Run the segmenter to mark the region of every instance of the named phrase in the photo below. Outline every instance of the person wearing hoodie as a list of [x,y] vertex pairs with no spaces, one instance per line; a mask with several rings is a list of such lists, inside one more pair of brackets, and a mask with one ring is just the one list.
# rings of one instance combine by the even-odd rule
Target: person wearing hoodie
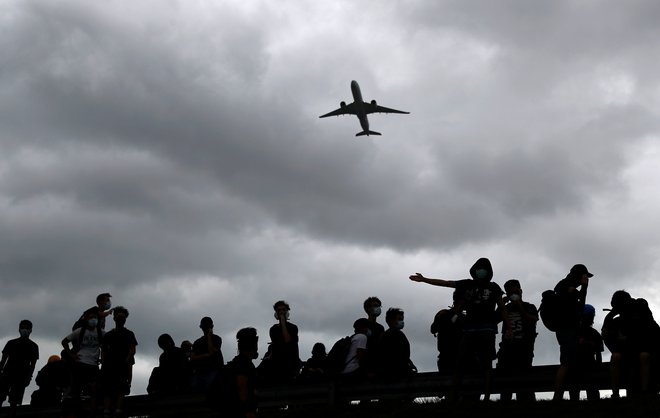
[[[488,400],[490,396],[490,387],[492,363],[496,356],[495,345],[495,338],[497,331],[497,324],[502,320],[509,323],[509,318],[504,315],[503,291],[499,285],[491,281],[493,277],[493,270],[490,261],[486,258],[479,258],[469,270],[472,279],[454,280],[436,279],[424,277],[420,272],[408,277],[412,281],[425,283],[437,286],[454,288],[464,302],[465,316],[462,338],[459,347],[459,357],[453,374],[454,384],[454,392],[451,397],[455,398],[461,383],[463,371],[466,367],[465,360],[474,356],[478,359],[479,365],[484,374],[484,400]],[[509,333],[513,326],[509,325],[506,328]]]

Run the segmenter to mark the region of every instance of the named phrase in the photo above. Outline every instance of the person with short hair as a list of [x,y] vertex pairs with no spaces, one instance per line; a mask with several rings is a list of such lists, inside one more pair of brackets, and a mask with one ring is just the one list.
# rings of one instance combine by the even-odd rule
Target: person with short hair
[[15,339],[9,340],[2,351],[2,356],[0,360],[0,370],[2,374],[0,376],[0,407],[7,397],[9,398],[10,410],[9,415],[13,417],[16,413],[17,406],[21,404],[24,394],[25,389],[31,381],[35,366],[39,356],[39,349],[37,344],[29,338],[34,326],[30,320],[25,319],[19,322],[19,331],[20,337]]
[[377,351],[378,366],[377,369],[378,376],[388,379],[398,379],[406,377],[415,372],[416,370],[410,359],[410,344],[406,336],[403,332],[404,324],[404,311],[398,308],[390,308],[386,313],[386,322],[389,328],[383,334],[378,344]]
[[596,312],[594,306],[585,303],[579,331],[579,340],[578,361],[576,367],[575,379],[572,383],[573,387],[569,389],[569,395],[570,399],[575,401],[579,400],[580,389],[575,385],[581,384],[585,385],[587,400],[592,401],[600,399],[600,394],[597,386],[586,379],[589,375],[596,371],[602,363],[602,354],[604,347],[602,336],[593,326]]
[[191,359],[191,365],[193,372],[193,377],[192,386],[194,391],[204,391],[210,386],[224,365],[224,358],[221,350],[222,346],[222,338],[213,333],[214,326],[213,321],[210,317],[203,317],[200,322],[199,328],[203,331],[203,336],[197,339],[193,344]]
[[138,343],[133,332],[125,327],[126,320],[129,315],[128,310],[121,305],[114,309],[113,319],[116,327],[105,334],[102,341],[102,357],[101,382],[104,398],[104,418],[108,418],[114,415],[121,417],[124,397],[130,393],[130,389],[132,377],[132,368],[135,362],[136,347]]
[[[497,355],[497,371],[504,374],[523,374],[531,370],[534,353],[534,345],[537,334],[536,327],[539,318],[536,306],[523,300],[523,293],[519,280],[511,279],[504,283],[505,297],[504,314],[509,320],[502,323],[502,338]],[[520,391],[515,394],[518,401],[535,401],[535,392]],[[509,401],[512,397],[512,392],[501,392],[500,401]]]
[[99,327],[105,332],[106,318],[113,313],[112,304],[110,299],[112,297],[110,293],[105,292],[100,294],[96,296],[96,302],[98,309],[98,315]]
[[312,346],[312,355],[304,364],[301,373],[301,377],[310,380],[316,380],[325,378],[328,364],[326,348],[323,343],[317,342]]
[[258,358],[258,336],[255,328],[249,327],[238,331],[236,335],[238,346],[238,355],[228,362],[221,376],[221,381],[218,387],[214,385],[214,389],[209,396],[211,401],[220,411],[222,417],[233,418],[255,418],[257,410],[256,385],[256,370],[252,360]]
[[369,320],[365,318],[360,318],[353,323],[354,333],[351,339],[351,344],[344,362],[344,367],[341,371],[341,377],[343,381],[349,381],[353,382],[361,380],[367,376],[366,362],[368,349],[368,335],[370,331],[370,327]]
[[627,291],[619,290],[614,293],[611,299],[612,308],[603,321],[602,334],[605,344],[611,352],[610,368],[613,398],[618,398],[623,372],[625,371],[636,375],[636,379],[630,379],[630,384],[627,391],[628,395],[637,393],[646,394],[651,393],[651,370],[654,356],[660,352],[660,327],[655,320],[646,300],[642,298],[633,298]]
[[301,367],[301,362],[299,356],[299,346],[298,327],[290,321],[290,305],[281,299],[273,304],[274,316],[277,321],[269,330],[269,334],[271,342],[266,355],[259,367],[259,371],[266,380],[275,381],[287,381],[292,380],[299,375]]

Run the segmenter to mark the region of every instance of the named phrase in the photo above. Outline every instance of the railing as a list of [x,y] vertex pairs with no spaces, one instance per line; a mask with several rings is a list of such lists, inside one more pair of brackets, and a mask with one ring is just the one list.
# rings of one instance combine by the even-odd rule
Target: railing
[[[353,401],[373,400],[426,398],[443,396],[452,390],[452,377],[434,372],[423,372],[404,379],[392,381],[366,381],[361,383],[341,384],[331,381],[308,381],[282,386],[259,387],[258,392],[260,408],[312,405],[331,405]],[[203,395],[195,394],[162,397],[147,395],[135,395],[126,397],[124,411],[131,417],[204,417],[212,415]],[[552,392],[554,388],[554,379],[558,366],[554,365],[535,366],[525,375],[506,376],[494,370],[490,393],[526,391],[527,392]],[[587,375],[581,375],[579,381],[567,382],[567,390],[571,384],[576,388],[584,389],[588,386],[599,389],[608,389],[610,382],[607,363]],[[28,418],[48,418],[61,416],[60,408],[38,408],[30,406],[23,406],[18,409],[18,416]],[[465,375],[462,382],[460,393],[478,394],[482,391],[484,382],[482,375]]]

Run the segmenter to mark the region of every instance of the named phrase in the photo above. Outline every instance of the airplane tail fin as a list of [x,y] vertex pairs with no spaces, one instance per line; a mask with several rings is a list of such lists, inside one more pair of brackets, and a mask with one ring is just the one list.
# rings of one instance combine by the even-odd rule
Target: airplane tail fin
[[356,134],[356,137],[361,136],[367,135],[367,136],[371,135],[375,135],[380,136],[381,134],[381,133],[369,130],[365,131],[363,131]]

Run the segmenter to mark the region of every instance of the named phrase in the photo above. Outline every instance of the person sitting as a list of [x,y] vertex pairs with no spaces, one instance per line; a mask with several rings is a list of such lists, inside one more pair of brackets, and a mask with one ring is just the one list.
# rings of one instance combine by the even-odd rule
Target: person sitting
[[301,373],[301,377],[306,379],[315,380],[321,379],[326,376],[327,360],[326,346],[322,343],[318,342],[314,344],[312,351],[312,356],[304,364]]

